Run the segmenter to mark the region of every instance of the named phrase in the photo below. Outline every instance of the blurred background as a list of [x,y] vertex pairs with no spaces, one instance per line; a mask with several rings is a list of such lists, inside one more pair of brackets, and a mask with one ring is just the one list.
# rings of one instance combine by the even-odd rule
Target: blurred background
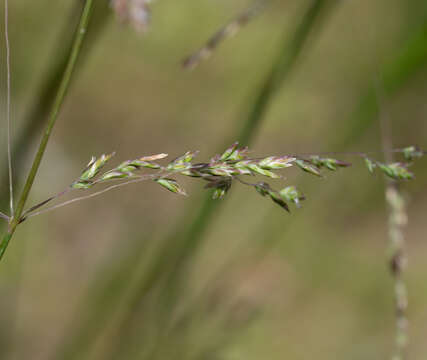
[[[18,359],[388,359],[393,352],[395,340],[393,282],[388,270],[387,209],[384,200],[384,178],[370,175],[359,158],[339,156],[355,165],[320,179],[290,169],[286,174],[288,184],[295,184],[308,196],[302,208],[288,214],[247,187],[236,184],[224,200],[213,202],[199,180],[186,179],[182,182],[191,197],[179,197],[149,182],[129,186],[27,221],[20,227],[0,267],[0,359]],[[427,149],[427,2],[423,0],[278,0],[270,2],[263,12],[192,71],[184,70],[180,62],[235,16],[252,4],[247,0],[159,0],[152,4],[152,22],[144,35],[120,22],[105,0],[96,0],[92,21],[76,73],[30,198],[32,205],[65,188],[81,171],[92,156],[117,151],[114,162],[162,152],[175,157],[189,150],[200,150],[200,162],[221,151],[238,139],[258,156],[304,152],[381,150],[379,113],[387,113],[393,129],[393,146],[400,147],[415,144]],[[31,163],[82,6],[82,1],[16,0],[10,2],[10,37],[12,53],[12,106],[15,172],[20,188]],[[418,177],[401,188],[408,201],[409,225],[406,232],[409,263],[405,275],[409,293],[409,336],[408,359],[423,359],[426,353],[427,311],[426,253],[427,165],[423,158],[412,168]],[[6,212],[8,191],[5,154],[1,159],[1,210]],[[1,40],[1,104],[5,105],[5,55],[3,36]],[[377,104],[375,87],[379,83],[384,91],[380,109]],[[1,124],[1,149],[6,149],[6,123]]]

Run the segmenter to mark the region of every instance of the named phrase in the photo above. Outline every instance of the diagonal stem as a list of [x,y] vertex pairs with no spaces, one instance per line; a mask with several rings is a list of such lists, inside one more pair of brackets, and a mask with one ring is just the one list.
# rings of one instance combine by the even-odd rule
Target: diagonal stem
[[160,174],[144,175],[136,176],[127,181],[112,185],[93,193],[74,198],[52,206],[35,212],[35,210],[49,202],[62,196],[71,191],[71,187],[58,194],[31,208],[24,212],[21,218],[21,222],[28,218],[43,214],[71,204],[77,202],[89,199],[98,196],[115,189],[128,185],[135,183],[138,183],[143,181],[154,180],[164,177],[168,175],[174,174],[174,172],[164,174]]
[[66,95],[74,69],[78,59],[89,21],[93,4],[93,0],[86,0],[74,38],[72,50],[54,101],[51,110],[46,128],[43,135],[29,174],[26,181],[24,188],[17,205],[14,216],[10,219],[7,233],[4,236],[0,244],[0,260],[1,260],[18,225],[26,203],[48,143],[51,134]]

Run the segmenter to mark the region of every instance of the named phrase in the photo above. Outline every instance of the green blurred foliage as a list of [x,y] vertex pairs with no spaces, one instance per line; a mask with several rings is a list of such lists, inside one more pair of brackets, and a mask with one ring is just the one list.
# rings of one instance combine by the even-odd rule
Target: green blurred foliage
[[[203,199],[201,186],[191,180],[184,184],[191,198],[176,197],[153,184],[143,183],[24,222],[0,267],[0,359],[344,359],[375,359],[390,356],[394,340],[393,288],[386,264],[387,230],[383,179],[369,174],[360,160],[344,157],[355,165],[323,179],[298,175],[290,169],[288,179],[308,196],[303,207],[289,215],[245,188],[233,187],[227,201],[213,211],[197,249],[192,249],[186,224],[196,219]],[[291,37],[311,1],[277,1],[235,37],[225,41],[210,59],[191,72],[182,70],[179,62],[251,1],[190,0],[182,2],[159,0],[154,4],[152,24],[147,34],[139,34],[105,12],[105,1],[98,0],[95,16],[107,16],[105,27],[87,43],[87,53],[75,79],[34,188],[32,199],[35,203],[60,190],[78,175],[91,156],[116,151],[119,160],[163,152],[178,156],[188,150],[200,150],[202,159],[222,150],[224,142],[235,141],[264,80],[283,45],[283,34]],[[382,78],[393,129],[393,143],[399,147],[415,143],[426,149],[427,121],[427,3],[423,0],[383,0],[363,2],[330,1],[327,14],[314,27],[290,74],[270,100],[250,148],[261,155],[324,151],[365,151],[381,149],[377,103],[373,84],[376,78]],[[14,136],[18,137],[50,71],[66,50],[56,48],[65,24],[73,25],[75,1],[19,0],[10,3]],[[405,276],[409,287],[410,358],[423,358],[426,351],[427,307],[425,223],[427,164],[423,158],[413,169],[417,179],[403,185],[409,199],[409,226],[407,230],[409,265]],[[20,172],[25,175],[37,139],[26,145],[27,160]],[[2,194],[7,192],[7,184],[1,183]]]

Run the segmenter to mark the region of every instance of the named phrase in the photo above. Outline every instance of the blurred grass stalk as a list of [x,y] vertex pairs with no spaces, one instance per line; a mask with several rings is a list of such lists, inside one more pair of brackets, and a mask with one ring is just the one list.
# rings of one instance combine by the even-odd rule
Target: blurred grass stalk
[[[129,299],[127,305],[122,307],[124,314],[121,315],[117,325],[120,336],[111,340],[112,350],[108,352],[108,357],[114,359],[121,356],[127,345],[136,315],[139,311],[142,299],[157,285],[164,284],[163,289],[160,293],[160,301],[166,300],[169,305],[175,304],[178,297],[177,293],[183,273],[202,241],[202,237],[211,221],[220,203],[212,201],[211,197],[207,196],[203,201],[195,219],[188,223],[186,215],[180,223],[180,228],[175,230],[161,242],[161,246],[151,258],[151,262],[143,268],[143,273],[133,272],[137,279],[137,285]],[[247,116],[240,131],[233,136],[233,141],[237,139],[242,144],[249,144],[255,135],[274,96],[283,84],[293,69],[299,56],[322,13],[337,2],[334,0],[311,0],[293,35],[289,38],[288,29],[285,34],[283,44],[272,64],[271,68],[258,90],[253,102],[248,102],[249,107]],[[103,323],[111,318],[104,315],[111,314],[115,306],[110,300],[106,308],[89,309],[95,313],[88,312],[82,323],[76,326],[72,335],[65,338],[64,343],[56,357],[63,359],[81,358],[83,354],[87,355],[89,348],[95,343],[99,330],[103,329]],[[162,319],[168,320],[169,311],[172,307],[162,303]],[[117,275],[112,273],[112,283],[116,283]],[[110,292],[110,284],[105,287],[105,292]],[[116,293],[118,303],[121,294]],[[141,259],[132,255],[132,259]],[[123,262],[128,264],[128,258]]]
[[72,49],[60,83],[52,104],[46,127],[26,181],[22,192],[17,203],[16,210],[9,222],[7,231],[2,238],[0,245],[0,260],[1,260],[20,222],[23,211],[43,157],[54,126],[57,119],[68,89],[70,82],[81,48],[87,29],[93,4],[93,0],[86,0],[81,15],[78,27],[75,32]]
[[406,314],[408,303],[406,285],[403,278],[403,272],[406,264],[405,243],[404,230],[407,224],[406,202],[398,188],[397,184],[388,181],[386,188],[386,200],[389,210],[389,223],[388,228],[390,265],[390,269],[394,282],[394,290],[395,306],[396,326],[395,353],[391,360],[404,360],[406,347],[408,342],[408,322]]
[[[385,194],[385,198],[388,208],[388,240],[389,264],[390,272],[394,282],[394,294],[396,326],[395,341],[395,349],[391,360],[404,360],[408,339],[408,322],[406,313],[408,305],[407,287],[403,278],[403,274],[407,261],[405,250],[405,241],[404,230],[408,222],[408,217],[406,209],[406,201],[399,188],[400,185],[393,180],[385,179],[386,183]],[[393,138],[391,118],[389,113],[382,80],[377,78],[375,84],[377,104],[380,123],[382,147],[386,163],[393,163],[393,153],[389,150],[393,148]]]

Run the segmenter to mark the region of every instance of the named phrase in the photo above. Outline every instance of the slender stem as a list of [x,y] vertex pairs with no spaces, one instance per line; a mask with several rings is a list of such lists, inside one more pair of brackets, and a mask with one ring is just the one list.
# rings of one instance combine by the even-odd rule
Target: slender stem
[[[166,175],[152,174],[154,175],[146,175],[138,176],[128,181],[110,186],[102,190],[86,195],[71,199],[42,210],[35,212],[29,211],[24,215],[22,220],[39,215],[44,213],[49,212],[67,205],[77,202],[89,199],[103,194],[117,188],[125,186],[130,184],[137,183],[144,181],[158,179]],[[61,195],[65,193],[64,191]]]
[[[295,153],[283,154],[279,156],[284,156],[300,158],[315,156],[337,156],[356,157],[360,157],[364,158],[370,155],[387,155],[386,158],[390,154],[398,153],[402,153],[404,150],[404,148],[394,148],[396,149],[382,150],[378,151],[358,152],[355,151],[353,152],[342,151],[344,152],[337,151],[319,152]],[[265,157],[259,157],[255,158],[250,158],[246,160],[261,160]],[[425,154],[427,153],[427,151],[419,150],[420,153]],[[392,161],[387,160],[388,163]]]
[[19,224],[22,213],[32,187],[50,137],[52,131],[55,124],[69,86],[72,75],[76,64],[87,29],[93,4],[93,0],[86,0],[74,38],[72,50],[54,101],[45,131],[43,135],[36,155],[22,193],[20,197],[14,214],[9,223],[9,227],[7,232],[0,244],[0,261],[6,250],[11,238]]
[[237,176],[232,177],[239,182],[245,185],[249,186],[253,186],[254,187],[258,185],[255,183],[250,183],[243,180],[239,177]]
[[57,194],[52,196],[45,200],[35,205],[24,211],[22,215],[21,216],[20,222],[22,222],[27,218],[29,214],[34,212],[52,201],[57,199],[67,194],[73,190],[71,187],[69,187]]
[[396,148],[398,149],[393,149],[385,151],[379,151],[357,152],[349,152],[345,151],[341,152],[339,151],[321,152],[299,153],[293,154],[289,156],[292,156],[298,157],[307,156],[323,155],[338,156],[348,156],[365,157],[368,155],[382,154],[389,153],[400,153],[404,150],[400,148]]
[[8,0],[5,0],[4,5],[4,26],[5,34],[6,54],[7,76],[7,115],[7,150],[8,164],[9,186],[9,191],[10,211],[12,217],[14,214],[14,209],[13,186],[12,159],[11,152],[11,88],[11,77],[10,54],[10,48],[8,26]]

